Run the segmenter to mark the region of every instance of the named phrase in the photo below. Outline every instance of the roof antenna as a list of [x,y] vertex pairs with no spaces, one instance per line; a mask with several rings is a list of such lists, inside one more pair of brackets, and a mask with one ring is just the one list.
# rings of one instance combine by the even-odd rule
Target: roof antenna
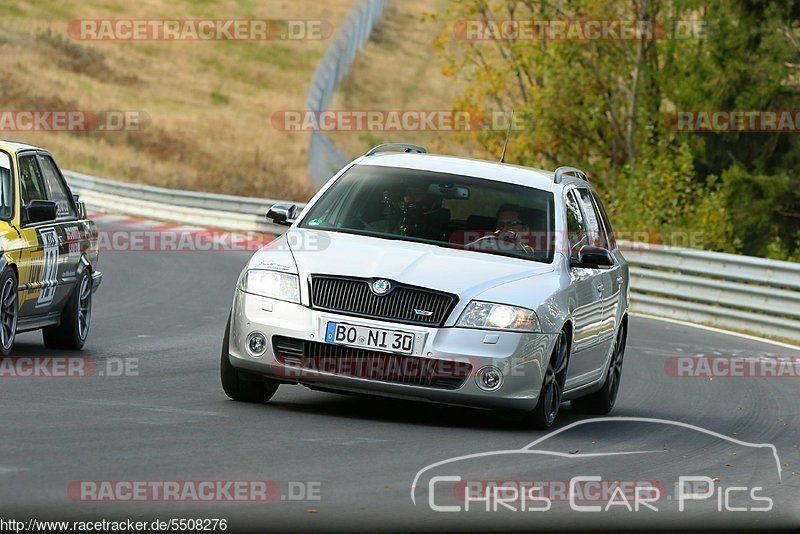
[[512,109],[508,127],[500,160],[500,163],[505,163],[505,158],[506,150],[508,145],[511,126],[513,122],[514,111]]

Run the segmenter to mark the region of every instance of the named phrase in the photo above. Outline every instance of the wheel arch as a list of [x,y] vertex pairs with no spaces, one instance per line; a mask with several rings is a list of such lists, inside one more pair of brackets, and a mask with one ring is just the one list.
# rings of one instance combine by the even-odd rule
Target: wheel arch
[[4,254],[0,254],[0,272],[2,272],[6,267],[10,267],[14,272],[17,278],[19,284],[19,269],[16,263],[12,261],[9,261],[8,257]]
[[76,269],[76,277],[80,277],[86,270],[91,274],[93,270],[91,263],[84,253],[83,253]]
[[574,328],[572,318],[568,317],[564,322],[560,330],[567,330],[567,338],[569,343],[570,353],[574,344]]

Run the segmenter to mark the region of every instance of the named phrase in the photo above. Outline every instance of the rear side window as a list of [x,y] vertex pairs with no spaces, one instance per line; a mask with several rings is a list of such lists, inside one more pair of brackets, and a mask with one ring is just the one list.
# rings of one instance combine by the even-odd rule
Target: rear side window
[[582,213],[575,198],[574,191],[569,191],[566,196],[567,237],[570,248],[570,254],[575,256],[582,245],[587,244],[586,235]]
[[13,189],[11,169],[11,160],[8,154],[4,152],[0,152],[0,218],[7,219],[11,217],[13,210]]
[[22,205],[26,205],[35,200],[47,200],[43,179],[34,155],[24,156],[19,157],[21,196]]
[[48,156],[40,156],[46,189],[49,195],[49,199],[55,201],[57,206],[57,218],[63,218],[75,217],[75,213],[70,195],[63,182],[54,161]]
[[579,197],[586,224],[588,245],[601,247],[609,249],[608,240],[604,228],[600,220],[600,216],[596,207],[592,200],[591,193],[586,189],[578,189]]
[[617,247],[617,245],[613,231],[610,221],[604,206],[598,195],[595,193],[592,194],[593,198],[598,209],[601,219],[606,231],[610,250],[615,250]]

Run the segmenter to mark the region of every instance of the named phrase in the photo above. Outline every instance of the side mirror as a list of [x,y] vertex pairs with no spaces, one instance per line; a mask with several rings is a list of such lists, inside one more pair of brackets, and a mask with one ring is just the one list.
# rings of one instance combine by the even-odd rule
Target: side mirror
[[291,226],[294,222],[296,218],[296,205],[274,204],[269,210],[266,215],[267,219],[271,219],[274,223],[287,226]]
[[28,204],[23,206],[22,211],[23,211],[22,216],[25,224],[34,224],[43,222],[54,221],[57,217],[57,205],[55,201],[39,200],[33,200]]
[[570,267],[592,268],[597,268],[610,267],[614,265],[614,260],[610,251],[604,248],[595,246],[583,245],[580,249],[576,257],[571,258],[570,263]]

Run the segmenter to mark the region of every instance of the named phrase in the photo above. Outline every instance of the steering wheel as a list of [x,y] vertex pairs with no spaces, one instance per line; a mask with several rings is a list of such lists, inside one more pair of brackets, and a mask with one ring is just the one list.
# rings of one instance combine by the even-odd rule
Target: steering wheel
[[494,234],[482,237],[464,246],[466,250],[487,251],[508,251],[512,250],[521,252],[527,255],[533,255],[533,249],[529,246],[521,241],[515,232],[509,230],[497,231]]

